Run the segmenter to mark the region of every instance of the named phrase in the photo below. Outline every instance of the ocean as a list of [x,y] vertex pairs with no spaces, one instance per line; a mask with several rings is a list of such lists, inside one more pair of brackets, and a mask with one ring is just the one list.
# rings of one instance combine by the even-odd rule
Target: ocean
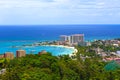
[[44,41],[55,40],[59,40],[59,36],[62,35],[80,34],[85,34],[85,39],[86,41],[90,40],[99,39],[109,39],[120,38],[120,25],[42,25],[34,26],[30,25],[32,26],[0,26],[0,41]]
[[[15,56],[16,50],[22,49],[26,50],[27,54],[31,53],[31,51],[34,51],[34,54],[36,54],[41,51],[44,50],[46,50],[56,56],[56,55],[65,54],[69,54],[73,53],[73,50],[69,49],[62,48],[58,47],[46,47],[42,46],[36,47],[35,46],[29,47],[23,47],[22,45],[30,44],[41,41],[48,41],[59,40],[59,36],[62,35],[82,34],[86,35],[85,36],[85,41],[93,41],[95,39],[109,39],[120,38],[120,25],[42,25],[34,26],[30,25],[32,26],[0,26],[0,54],[2,54],[6,52],[13,52]],[[11,48],[11,46],[18,46],[18,48]]]

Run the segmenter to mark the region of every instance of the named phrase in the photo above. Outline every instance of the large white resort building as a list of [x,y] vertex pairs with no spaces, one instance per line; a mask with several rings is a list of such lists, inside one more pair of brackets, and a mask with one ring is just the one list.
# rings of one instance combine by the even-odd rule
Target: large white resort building
[[69,43],[70,44],[77,44],[85,42],[84,41],[84,34],[74,34],[69,36],[65,35],[61,35],[60,37],[60,41]]

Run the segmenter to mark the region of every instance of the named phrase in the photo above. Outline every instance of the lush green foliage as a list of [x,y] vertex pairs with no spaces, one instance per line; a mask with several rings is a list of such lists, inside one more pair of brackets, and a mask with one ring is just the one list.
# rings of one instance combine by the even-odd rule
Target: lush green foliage
[[[112,71],[106,71],[105,72],[104,67],[107,63],[101,61],[101,58],[95,55],[95,52],[90,49],[90,47],[77,47],[78,51],[77,56],[75,56],[75,59],[70,58],[68,55],[63,55],[58,57],[54,56],[53,57],[50,53],[41,55],[31,55],[33,54],[28,55],[25,57],[20,58],[16,58],[13,60],[8,60],[4,59],[3,61],[1,58],[0,63],[0,67],[2,68],[6,68],[7,70],[8,71],[4,74],[0,75],[0,78],[3,80],[119,80],[120,78],[120,70]],[[82,59],[80,55],[81,54],[84,56],[88,56],[91,58],[88,58]],[[91,56],[95,56],[97,57],[93,57]]]

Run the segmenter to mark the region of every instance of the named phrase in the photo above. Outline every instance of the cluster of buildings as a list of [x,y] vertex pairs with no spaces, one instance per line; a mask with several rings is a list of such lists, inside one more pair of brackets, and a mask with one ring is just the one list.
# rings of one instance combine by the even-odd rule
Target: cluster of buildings
[[[11,60],[14,59],[14,54],[11,52],[5,52],[5,53],[0,55],[0,58],[6,58]],[[17,50],[16,53],[16,58],[23,57],[27,56],[26,55],[26,51],[24,50]],[[47,51],[43,50],[40,52],[38,52],[38,56],[39,55],[47,54]]]
[[[5,52],[4,54],[0,55],[0,59],[1,58],[14,59],[14,54],[11,52]],[[24,50],[17,50],[16,52],[16,56],[17,58],[26,56],[26,51]]]
[[60,38],[61,44],[72,45],[86,45],[86,43],[84,41],[84,34],[75,34],[71,35],[67,36],[69,35],[61,35]]
[[108,40],[108,44],[110,44],[114,46],[119,47],[120,45],[120,41],[118,40]]
[[93,49],[97,55],[100,55],[102,57],[103,61],[113,61],[111,60],[118,61],[119,60],[120,62],[120,51],[112,52],[106,52],[102,49],[98,47],[99,48],[95,48]]
[[[0,58],[3,58],[10,59],[10,60],[14,59],[14,54],[11,52],[5,52],[4,54],[0,55]],[[16,53],[16,58],[23,57],[27,56],[26,55],[26,51],[24,50],[17,50]],[[47,51],[43,50],[37,54],[40,55],[47,54]],[[0,74],[4,74],[6,71],[6,69],[1,69],[0,72]]]
[[100,43],[98,44],[102,44],[106,46],[106,45],[110,45],[118,47],[120,46],[120,40],[100,40],[96,41]]

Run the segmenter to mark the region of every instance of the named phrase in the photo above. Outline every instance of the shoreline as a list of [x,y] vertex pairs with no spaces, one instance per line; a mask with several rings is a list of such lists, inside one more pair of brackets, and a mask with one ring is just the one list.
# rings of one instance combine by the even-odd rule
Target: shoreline
[[73,53],[68,54],[70,55],[71,54],[75,54],[79,51],[74,47],[67,46],[61,45],[41,45],[44,46],[48,46],[57,47],[61,47],[69,49],[72,49],[73,51]]
[[[72,47],[61,45],[40,45],[42,46],[55,47],[61,48],[59,47],[64,48],[65,48],[66,52],[64,54],[60,53],[58,54],[61,55],[70,55],[68,56],[75,55],[76,54],[78,50],[74,47]],[[71,51],[69,52],[67,52],[67,49]],[[15,54],[15,52],[13,51],[9,51],[12,52]],[[44,50],[43,48],[42,50]],[[46,50],[46,49],[45,48],[45,50]],[[59,53],[59,50],[58,51]],[[57,56],[58,56],[58,55],[57,54]]]
[[[60,39],[55,38],[57,39],[52,39],[48,40],[50,39],[44,40],[31,40],[33,39],[29,40],[0,40],[0,42],[40,42],[53,41],[58,41]],[[120,38],[120,37],[115,37],[117,36],[113,37],[92,37],[94,38],[89,37],[91,38],[87,37],[86,36],[85,41],[93,42],[95,40],[113,40],[119,38]]]

